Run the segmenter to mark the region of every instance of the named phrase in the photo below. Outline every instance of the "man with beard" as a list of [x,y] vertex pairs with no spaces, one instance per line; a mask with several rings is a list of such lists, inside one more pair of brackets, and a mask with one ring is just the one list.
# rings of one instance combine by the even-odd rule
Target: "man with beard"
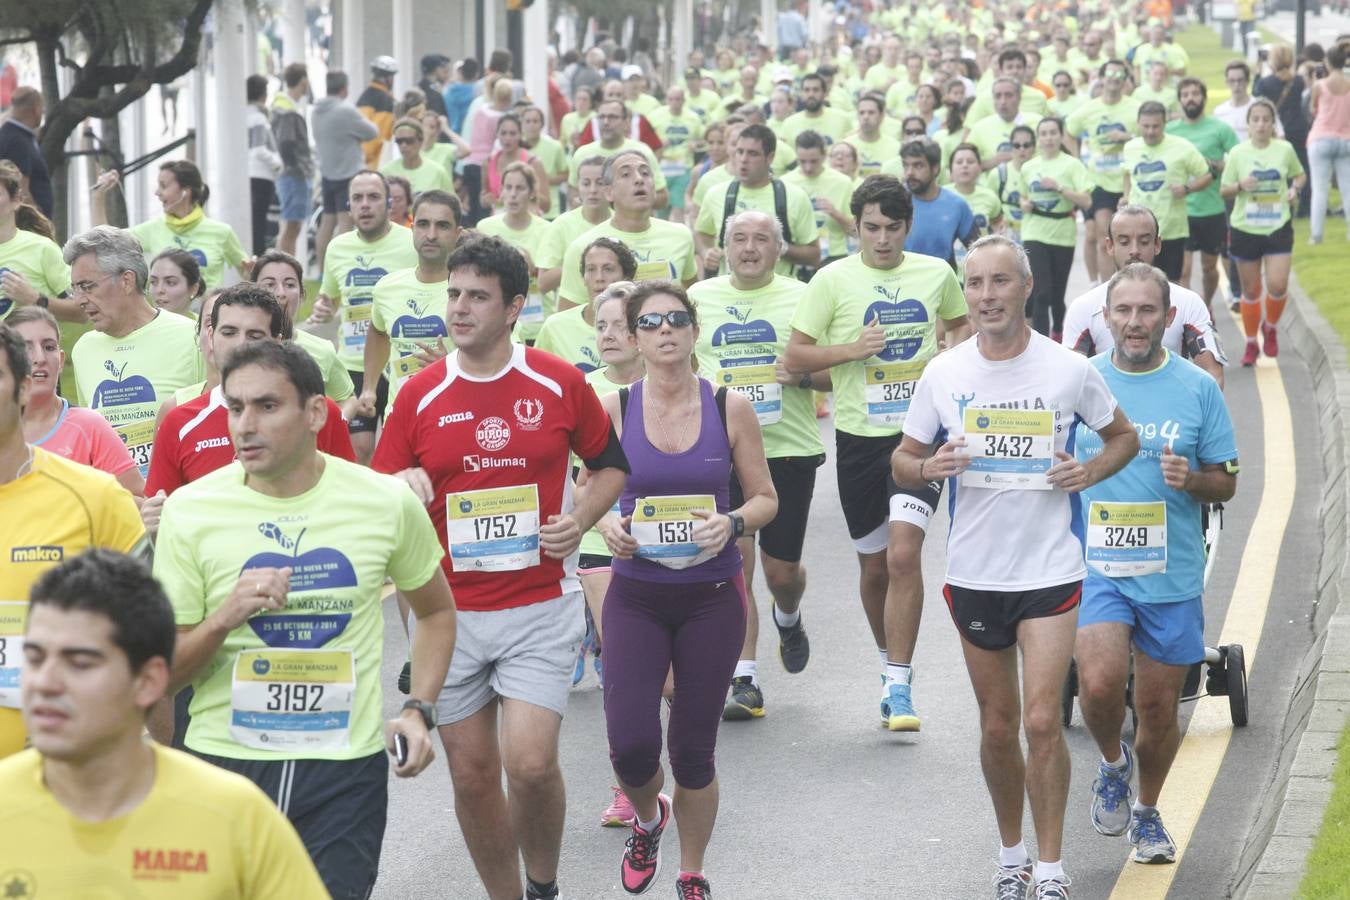
[[[940,186],[938,182],[941,154],[939,146],[929,137],[906,141],[900,152],[904,181],[912,196],[914,208],[914,223],[905,243],[905,251],[926,254],[946,261],[955,268],[955,243],[959,241],[968,248],[980,235],[972,212],[966,200],[952,190]],[[891,162],[882,170],[894,175]]]
[[827,89],[825,78],[817,73],[811,73],[801,78],[800,98],[804,109],[793,114],[784,122],[780,137],[787,146],[794,145],[797,134],[809,129],[817,132],[826,138],[827,143],[839,140],[853,130],[853,122],[847,113],[824,105]]

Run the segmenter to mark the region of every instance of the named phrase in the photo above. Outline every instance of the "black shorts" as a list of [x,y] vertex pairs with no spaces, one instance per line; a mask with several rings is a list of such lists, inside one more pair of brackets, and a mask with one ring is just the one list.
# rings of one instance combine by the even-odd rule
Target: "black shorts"
[[869,437],[836,431],[836,463],[840,500],[851,539],[857,542],[891,521],[907,521],[924,529],[940,499],[942,487],[941,482],[931,482],[918,490],[902,488],[894,481],[891,470],[891,456],[904,435]]
[[331,214],[350,211],[349,186],[351,178],[336,180],[321,178],[322,213]]
[[1036,590],[1006,592],[969,589],[945,583],[943,591],[952,619],[962,637],[971,644],[983,650],[1000,651],[1016,645],[1017,627],[1022,620],[1060,615],[1074,610],[1080,602],[1082,581],[1075,582]]
[[612,564],[612,556],[599,554],[581,553],[578,559],[577,568],[578,574],[586,574],[590,571],[595,570],[608,571]]
[[271,798],[296,829],[333,900],[364,900],[370,895],[377,876],[387,814],[389,765],[387,753],[381,752],[370,756],[351,760],[243,760],[196,753],[203,760],[249,779]]
[[1091,204],[1086,214],[1090,219],[1100,210],[1107,210],[1114,214],[1123,196],[1123,192],[1110,192],[1098,187],[1094,187],[1091,193]]
[[1187,238],[1174,238],[1160,241],[1159,250],[1152,264],[1163,271],[1170,282],[1177,283],[1180,279],[1184,262]]
[[[822,456],[769,458],[767,463],[778,498],[778,510],[774,519],[758,531],[759,548],[766,554],[775,559],[795,563],[800,561],[806,533],[808,516],[813,494],[817,469],[826,459]],[[734,510],[744,504],[744,496],[740,483],[733,470],[730,482],[729,507]]]
[[1228,220],[1225,214],[1219,213],[1213,215],[1188,218],[1190,234],[1186,241],[1185,248],[1187,252],[1198,252],[1215,256],[1223,255],[1227,251],[1228,235]]
[[[376,388],[376,415],[374,419],[354,415],[349,421],[349,433],[353,434],[362,433],[374,433],[377,429],[378,422],[383,420],[387,405],[389,385],[386,377],[382,374]],[[353,382],[355,395],[359,396],[363,390],[364,373],[348,370]]]
[[1254,234],[1234,227],[1231,231],[1229,253],[1232,258],[1241,261],[1257,261],[1266,256],[1292,254],[1293,236],[1292,222],[1288,222],[1269,235]]

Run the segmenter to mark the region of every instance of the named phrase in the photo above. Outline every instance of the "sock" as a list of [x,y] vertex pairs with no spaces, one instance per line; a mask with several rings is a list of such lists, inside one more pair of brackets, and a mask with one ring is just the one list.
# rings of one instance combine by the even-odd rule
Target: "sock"
[[907,685],[911,683],[912,677],[912,666],[908,664],[892,663],[887,662],[886,673],[887,681],[890,682]]
[[1147,813],[1156,812],[1156,806],[1143,805],[1138,799],[1133,800],[1132,809],[1134,813]]
[[1064,876],[1064,871],[1061,860],[1050,862],[1039,860],[1035,863],[1034,870],[1034,877],[1035,881],[1040,882],[1048,880],[1052,878]]
[[703,870],[694,871],[692,870],[681,870],[677,878],[677,881],[689,878],[704,878]]
[[653,832],[660,823],[660,809],[658,804],[658,814],[652,821],[643,821],[639,815],[637,818],[637,825],[645,832],[649,834]]
[[1109,761],[1103,755],[1102,760],[1107,767],[1118,771],[1124,770],[1126,766],[1126,758],[1122,750],[1118,750],[1118,758],[1114,761]]
[[773,608],[773,616],[775,624],[781,628],[792,628],[798,625],[801,617],[800,610],[789,613],[784,612],[775,605]]
[[749,677],[753,684],[756,676],[756,660],[739,660],[736,665],[733,676],[733,678],[742,677]]
[[1287,300],[1287,296],[1278,297],[1268,294],[1265,301],[1265,318],[1267,323],[1273,326],[1278,322],[1285,308]]
[[878,648],[879,657],[883,672],[884,675],[888,664],[887,652],[885,648]]
[[1030,862],[1024,841],[1020,841],[1017,845],[1010,847],[1000,847],[999,864],[1004,867],[1020,867]]
[[1241,300],[1241,314],[1244,334],[1249,339],[1253,339],[1258,335],[1262,314],[1262,307],[1260,299],[1250,299],[1244,295]]
[[557,896],[558,890],[556,879],[546,883],[539,883],[526,874],[527,890],[527,896],[542,898],[552,898]]

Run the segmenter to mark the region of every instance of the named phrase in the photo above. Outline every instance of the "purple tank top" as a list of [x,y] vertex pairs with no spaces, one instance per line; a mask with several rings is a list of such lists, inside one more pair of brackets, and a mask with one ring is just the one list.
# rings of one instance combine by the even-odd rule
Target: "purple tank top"
[[[620,501],[621,515],[632,515],[638,497],[701,494],[713,494],[719,514],[729,510],[729,481],[732,470],[731,447],[719,414],[713,387],[709,381],[699,378],[701,405],[698,439],[687,451],[674,454],[665,453],[651,444],[646,435],[643,400],[643,380],[632,385],[623,424],[621,443],[631,468]],[[700,564],[677,570],[643,558],[613,559],[612,570],[627,577],[659,582],[682,583],[725,580],[742,570],[742,557],[735,541],[731,540],[717,555]]]

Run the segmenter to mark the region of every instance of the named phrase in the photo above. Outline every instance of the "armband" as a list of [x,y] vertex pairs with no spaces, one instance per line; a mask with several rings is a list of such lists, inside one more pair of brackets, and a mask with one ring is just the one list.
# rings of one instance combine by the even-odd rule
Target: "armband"
[[1229,460],[1224,462],[1224,470],[1227,474],[1236,476],[1240,470],[1240,466],[1237,460]]
[[610,422],[608,438],[606,445],[598,455],[584,460],[587,470],[596,471],[607,468],[616,468],[627,474],[631,474],[631,467],[624,452],[612,422]]

